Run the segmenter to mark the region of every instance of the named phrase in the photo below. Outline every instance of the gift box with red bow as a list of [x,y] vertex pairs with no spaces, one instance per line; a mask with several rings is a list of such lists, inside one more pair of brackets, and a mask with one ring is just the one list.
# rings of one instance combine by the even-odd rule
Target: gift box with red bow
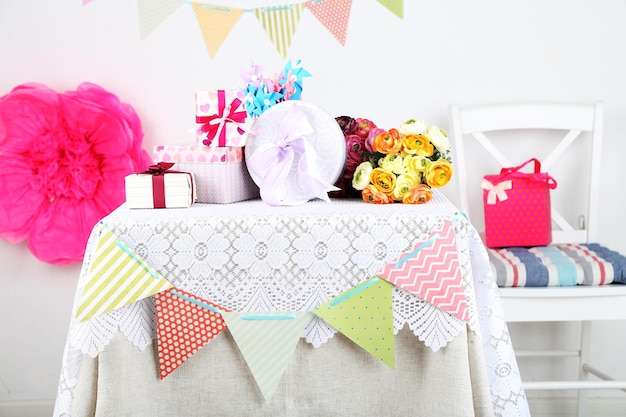
[[197,201],[201,203],[210,203],[225,204],[259,197],[259,188],[253,181],[248,171],[244,158],[244,149],[240,147],[209,147],[198,145],[158,145],[153,148],[153,161],[158,162],[163,161],[176,163],[173,168],[182,171],[192,172],[196,181]]
[[195,185],[195,181],[193,173],[173,170],[174,163],[162,163],[151,165],[148,171],[129,175],[125,177],[126,207],[133,209],[156,208],[183,208],[188,207],[196,200]]
[[225,147],[230,146],[241,147],[245,145],[247,133],[251,121],[246,111],[242,92],[235,90],[203,90],[195,92],[196,115],[197,131],[196,136],[198,145],[213,147]]

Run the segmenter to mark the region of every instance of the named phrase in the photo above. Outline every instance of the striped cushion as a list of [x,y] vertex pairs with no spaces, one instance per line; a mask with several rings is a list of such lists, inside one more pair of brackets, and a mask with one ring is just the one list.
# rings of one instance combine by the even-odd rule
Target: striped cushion
[[517,247],[497,249],[488,249],[491,267],[499,287],[510,287],[523,286],[534,287],[557,286],[592,285],[603,285],[613,283],[626,283],[626,257],[599,244],[556,244],[547,246],[524,248]]

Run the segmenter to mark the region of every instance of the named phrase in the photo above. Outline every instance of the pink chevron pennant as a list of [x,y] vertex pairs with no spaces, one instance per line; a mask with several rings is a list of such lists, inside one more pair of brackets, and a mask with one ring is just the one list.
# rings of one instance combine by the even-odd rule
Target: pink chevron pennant
[[453,225],[451,221],[446,221],[442,227],[441,231],[431,233],[425,241],[417,243],[412,250],[402,254],[398,260],[389,264],[376,275],[410,292],[441,309],[468,323],[469,316],[462,278],[460,269]]

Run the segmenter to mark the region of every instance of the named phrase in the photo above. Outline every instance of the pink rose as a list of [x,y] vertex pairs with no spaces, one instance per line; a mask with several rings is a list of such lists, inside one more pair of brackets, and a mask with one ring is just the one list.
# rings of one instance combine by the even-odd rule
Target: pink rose
[[354,161],[363,162],[364,158],[363,151],[364,153],[364,139],[356,135],[350,135],[345,138],[346,140],[347,154],[347,158]]
[[357,135],[364,139],[368,137],[370,130],[377,127],[374,122],[370,121],[371,120],[361,118],[357,118],[356,120],[357,124],[357,129],[355,133]]
[[74,91],[58,93],[42,84],[30,83],[18,86],[0,100],[0,237],[12,243],[28,240],[28,248],[40,260],[55,264],[64,264],[81,261],[89,234],[96,223],[125,201],[124,177],[128,174],[144,170],[151,164],[151,157],[141,148],[143,136],[140,120],[133,108],[99,86],[84,82]]
[[374,152],[373,143],[376,136],[381,133],[385,131],[384,129],[380,128],[374,128],[369,131],[369,132],[367,137],[365,141],[365,148],[368,152],[372,153]]

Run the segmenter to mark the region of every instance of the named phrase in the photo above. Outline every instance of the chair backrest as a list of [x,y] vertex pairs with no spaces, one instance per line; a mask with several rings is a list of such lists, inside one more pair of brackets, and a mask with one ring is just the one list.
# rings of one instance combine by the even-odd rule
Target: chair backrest
[[499,173],[501,168],[518,166],[533,156],[541,161],[543,172],[548,172],[557,182],[557,188],[551,191],[553,232],[553,243],[595,243],[598,218],[603,110],[602,103],[581,104],[542,102],[520,102],[469,106],[451,106],[453,164],[459,188],[461,209],[465,211],[479,231],[484,227],[481,182],[483,175]]

